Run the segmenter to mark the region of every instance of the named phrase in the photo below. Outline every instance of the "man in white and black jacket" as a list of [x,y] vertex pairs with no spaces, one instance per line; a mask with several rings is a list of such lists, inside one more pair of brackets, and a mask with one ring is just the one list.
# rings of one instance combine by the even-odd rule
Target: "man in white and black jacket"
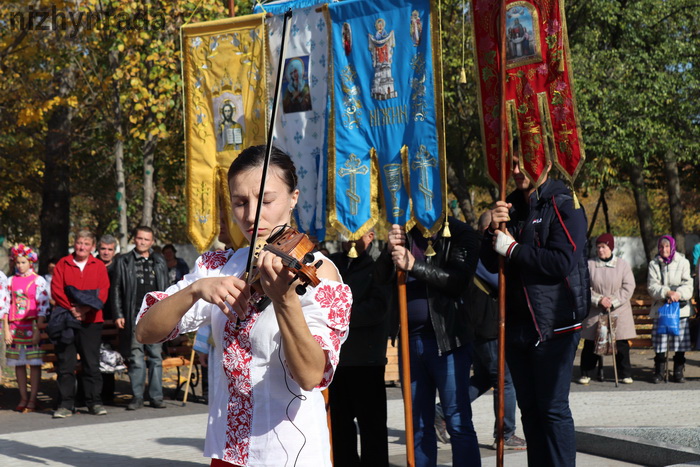
[[[587,220],[583,209],[575,207],[571,192],[562,181],[546,179],[552,163],[547,168],[543,183],[536,189],[529,179],[519,170],[517,154],[513,159],[513,177],[517,190],[509,195],[506,202],[499,201],[491,212],[491,223],[482,243],[481,260],[492,273],[498,269],[498,255],[506,257],[506,357],[515,387],[527,444],[528,464],[534,466],[575,466],[576,453],[574,423],[569,404],[569,393],[575,353],[580,339],[581,322],[588,312],[590,301],[586,240]],[[507,222],[507,232],[497,230],[501,222]]]

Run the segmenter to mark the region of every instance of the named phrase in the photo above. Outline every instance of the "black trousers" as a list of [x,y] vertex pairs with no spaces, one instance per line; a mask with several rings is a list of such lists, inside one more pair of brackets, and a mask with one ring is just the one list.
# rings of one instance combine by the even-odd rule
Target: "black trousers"
[[[389,466],[388,453],[387,414],[386,391],[384,378],[385,366],[343,366],[336,369],[333,381],[329,389],[333,451],[333,466],[338,467],[361,466],[384,467]],[[355,418],[360,431],[361,457],[357,451],[357,433]]]
[[[623,379],[632,376],[632,371],[630,359],[630,348],[628,340],[616,340],[616,362],[618,373],[618,378]],[[603,357],[594,353],[595,347],[594,341],[590,340],[584,340],[584,346],[581,355],[581,361],[580,365],[582,374],[587,373],[595,369],[597,365],[602,369],[603,365]]]
[[102,378],[99,367],[101,335],[103,323],[92,323],[88,324],[82,324],[81,328],[75,330],[75,340],[69,344],[57,344],[56,349],[58,361],[58,386],[61,399],[59,406],[70,410],[74,408],[76,391],[76,379],[75,370],[77,362],[77,357],[79,353],[83,374],[82,380],[85,394],[85,402],[88,408],[101,403]]

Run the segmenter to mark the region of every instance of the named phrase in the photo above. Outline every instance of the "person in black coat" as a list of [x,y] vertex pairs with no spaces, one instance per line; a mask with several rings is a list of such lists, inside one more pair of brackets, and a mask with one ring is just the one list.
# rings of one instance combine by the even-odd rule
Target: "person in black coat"
[[122,330],[120,334],[120,346],[122,355],[128,358],[128,371],[134,397],[127,407],[128,410],[136,410],[143,406],[147,363],[148,369],[148,379],[150,405],[155,408],[164,408],[162,385],[162,344],[140,344],[135,337],[135,321],[144,296],[149,292],[165,290],[169,286],[167,265],[163,256],[153,251],[154,236],[152,228],[145,226],[140,226],[135,229],[134,238],[135,249],[118,257],[116,261],[115,273],[110,292],[113,317],[118,328]]
[[[528,464],[534,466],[575,466],[576,454],[574,422],[569,405],[569,394],[575,353],[580,339],[581,324],[590,307],[590,283],[587,262],[587,220],[583,208],[576,207],[571,191],[561,180],[548,179],[551,161],[538,189],[520,170],[518,154],[513,157],[513,175],[516,191],[509,195],[506,202],[498,201],[491,211],[491,223],[482,243],[481,258],[488,271],[497,272],[499,255],[506,258],[506,357],[513,381],[527,444]],[[499,230],[500,223],[507,223],[506,231]]]
[[[351,242],[343,242],[343,251],[331,255],[330,258],[338,268],[343,280],[351,288],[353,299],[348,338],[341,348],[340,361],[329,390],[333,448],[333,464],[337,467],[366,465],[379,467],[388,466],[388,443],[386,389],[384,380],[388,329],[388,315],[391,290],[389,286],[378,281],[375,272],[375,260],[380,254],[373,246],[374,232],[370,231],[354,244],[358,258],[350,258],[347,254],[351,247]],[[355,419],[360,430],[361,456],[357,453],[357,434]]]

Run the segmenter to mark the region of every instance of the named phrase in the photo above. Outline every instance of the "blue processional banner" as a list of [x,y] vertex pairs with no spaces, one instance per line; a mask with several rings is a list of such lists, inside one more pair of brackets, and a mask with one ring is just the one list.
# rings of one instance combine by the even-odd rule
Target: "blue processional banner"
[[390,0],[379,2],[367,0],[352,0],[328,5],[332,31],[332,71],[328,147],[328,208],[331,225],[350,239],[358,239],[378,221],[377,184],[380,178],[388,221],[410,227],[416,223],[426,236],[438,232],[445,219],[445,195],[446,191],[441,79],[439,65],[439,37],[432,25],[431,3],[427,0],[410,1]]
[[293,14],[289,24],[285,49],[285,57],[282,80],[282,87],[276,121],[274,123],[273,143],[289,154],[295,164],[299,180],[300,195],[295,212],[295,219],[300,230],[324,241],[326,220],[326,198],[325,175],[327,170],[325,152],[327,128],[329,38],[327,21],[318,1],[297,0],[264,5],[255,9],[276,15],[266,19],[268,39],[268,90],[270,107],[274,95],[280,55],[284,13],[291,9]]

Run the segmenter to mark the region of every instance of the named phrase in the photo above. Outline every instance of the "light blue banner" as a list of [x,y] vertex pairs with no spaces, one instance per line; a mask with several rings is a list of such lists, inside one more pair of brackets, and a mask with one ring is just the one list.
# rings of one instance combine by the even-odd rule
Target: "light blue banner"
[[371,150],[376,151],[378,173],[380,177],[388,222],[404,225],[419,224],[424,231],[435,231],[444,219],[444,158],[439,150],[442,146],[437,107],[443,97],[436,95],[435,88],[429,1],[388,0],[380,2],[365,0],[352,0],[329,5],[332,28],[333,81],[331,105],[333,109],[329,141],[329,183],[335,203],[335,214],[329,198],[329,210],[336,227],[357,237],[377,220],[371,208],[372,192]]

